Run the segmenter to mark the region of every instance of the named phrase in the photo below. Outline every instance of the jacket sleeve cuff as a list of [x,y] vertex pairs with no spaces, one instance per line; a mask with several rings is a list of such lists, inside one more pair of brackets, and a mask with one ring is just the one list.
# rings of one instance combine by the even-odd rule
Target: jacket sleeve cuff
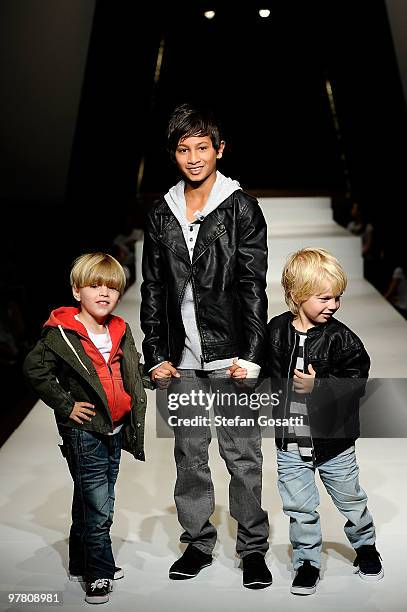
[[241,367],[246,369],[247,371],[247,378],[257,378],[259,375],[261,368],[258,364],[242,359],[239,358],[236,363]]
[[68,420],[71,413],[73,409],[75,404],[75,400],[70,396],[69,395],[64,398],[65,400],[63,403],[56,405],[53,407],[56,414],[58,414],[60,418]]
[[155,369],[160,366],[167,361],[163,361],[155,365],[148,370],[149,373],[153,371]]

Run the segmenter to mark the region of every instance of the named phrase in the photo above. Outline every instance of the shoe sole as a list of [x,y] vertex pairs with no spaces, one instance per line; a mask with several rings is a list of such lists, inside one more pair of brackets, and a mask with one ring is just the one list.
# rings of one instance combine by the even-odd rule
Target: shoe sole
[[243,586],[247,588],[257,590],[257,589],[261,589],[269,587],[272,583],[272,581],[265,582],[255,581],[254,582],[248,583],[243,582]]
[[93,597],[88,597],[90,598],[85,597],[85,601],[90,604],[98,604],[105,603],[109,601],[109,596],[97,596]]
[[289,591],[293,594],[297,595],[301,595],[305,596],[313,594],[316,592],[318,583],[319,583],[319,578],[316,583],[312,587],[308,587],[292,586]]
[[360,571],[359,566],[357,566],[353,569],[353,573],[358,574],[361,579],[367,581],[377,581],[381,580],[384,576],[384,572],[383,568],[376,574],[366,574]]
[[201,570],[213,564],[212,563],[210,563],[203,565],[196,573],[192,574],[185,574],[187,573],[173,571],[169,573],[169,578],[173,580],[180,580],[191,579],[197,576]]

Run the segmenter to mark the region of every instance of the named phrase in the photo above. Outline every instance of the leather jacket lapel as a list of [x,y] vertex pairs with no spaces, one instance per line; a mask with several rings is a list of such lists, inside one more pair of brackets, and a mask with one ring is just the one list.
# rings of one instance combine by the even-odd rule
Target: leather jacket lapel
[[[192,264],[204,253],[217,238],[226,233],[226,229],[224,225],[221,221],[216,211],[212,211],[204,220],[201,224],[198,234],[194,250]],[[190,264],[191,262],[185,241],[184,235],[181,227],[177,219],[172,214],[168,222],[164,226],[162,231],[160,232],[159,237],[163,245],[170,249],[176,256]]]
[[192,263],[194,264],[197,259],[206,251],[217,238],[226,233],[226,229],[225,226],[220,219],[216,211],[212,211],[202,222],[198,234],[194,250]]
[[169,249],[179,258],[190,264],[190,259],[186,245],[182,229],[178,221],[171,213],[168,224],[167,222],[158,236],[163,245],[164,245]]

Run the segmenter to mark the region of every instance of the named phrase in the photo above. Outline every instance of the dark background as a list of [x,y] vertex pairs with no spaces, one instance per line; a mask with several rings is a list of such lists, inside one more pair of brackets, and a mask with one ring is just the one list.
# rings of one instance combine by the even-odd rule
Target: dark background
[[[108,250],[130,214],[132,224],[141,228],[150,203],[177,179],[165,149],[165,125],[175,104],[188,101],[212,108],[223,124],[227,148],[219,170],[239,180],[244,189],[256,195],[331,195],[336,221],[346,225],[352,200],[357,199],[380,232],[381,247],[388,271],[399,258],[404,238],[399,213],[405,201],[405,176],[406,109],[385,4],[382,0],[359,0],[243,2],[240,8],[229,2],[169,2],[161,4],[113,0],[5,0],[0,4],[1,168],[0,180],[2,272],[0,276],[1,320],[11,342],[2,340],[0,358],[4,407],[8,416],[0,441],[5,440],[34,402],[21,378],[21,363],[52,308],[71,303],[68,278],[71,261],[82,252],[95,249]],[[154,79],[160,44],[163,51],[159,79]],[[326,89],[327,79],[331,83],[337,122]],[[271,18],[260,19],[257,8],[271,8]],[[203,9],[216,9],[214,20],[203,18]]]

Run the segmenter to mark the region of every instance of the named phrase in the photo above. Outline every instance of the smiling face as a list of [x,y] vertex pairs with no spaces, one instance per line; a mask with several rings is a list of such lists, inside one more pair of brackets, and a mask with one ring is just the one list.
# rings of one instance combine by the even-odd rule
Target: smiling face
[[319,324],[325,323],[331,319],[331,318],[340,307],[340,295],[334,295],[330,284],[326,284],[320,292],[311,296],[307,299],[298,304],[298,318],[306,329]]
[[194,183],[201,183],[208,179],[216,177],[216,160],[221,158],[225,144],[222,140],[217,152],[209,136],[190,136],[190,137],[180,140],[175,151],[175,158],[178,168],[187,182]]
[[73,287],[73,294],[76,300],[80,302],[81,313],[89,323],[95,322],[100,325],[103,324],[107,317],[115,309],[120,297],[120,292],[116,289],[102,285],[93,285],[79,288]]

